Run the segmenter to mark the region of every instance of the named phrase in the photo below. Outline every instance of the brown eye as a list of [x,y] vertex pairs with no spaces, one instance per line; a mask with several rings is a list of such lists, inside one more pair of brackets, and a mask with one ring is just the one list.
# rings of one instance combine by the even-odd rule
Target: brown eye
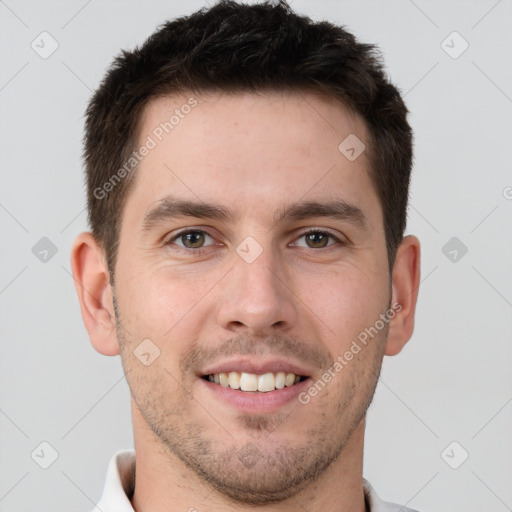
[[304,235],[306,240],[309,247],[314,248],[322,248],[327,246],[330,235],[322,232],[311,232]]
[[341,242],[338,238],[329,232],[325,231],[317,230],[311,230],[301,234],[297,240],[304,239],[306,243],[296,243],[297,246],[313,249],[319,249],[326,248],[333,245],[337,242]]
[[204,242],[205,236],[204,232],[194,231],[195,232],[190,232],[182,234],[179,237],[183,243],[185,247],[190,248],[198,248],[202,246]]
[[211,243],[206,243],[208,237],[213,243],[213,238],[209,234],[204,231],[200,230],[187,230],[181,232],[177,234],[166,243],[166,245],[173,246],[177,246],[177,249],[191,249],[201,249],[213,244]]

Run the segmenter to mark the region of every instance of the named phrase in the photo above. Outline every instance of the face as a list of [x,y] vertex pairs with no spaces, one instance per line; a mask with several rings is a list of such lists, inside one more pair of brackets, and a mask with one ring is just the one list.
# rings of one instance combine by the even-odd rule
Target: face
[[[114,290],[119,348],[138,416],[171,458],[177,458],[203,480],[234,500],[259,503],[290,497],[340,459],[353,434],[363,426],[365,413],[375,390],[387,336],[387,324],[379,319],[389,308],[391,293],[382,212],[368,172],[369,161],[365,152],[353,161],[337,148],[352,133],[368,146],[368,134],[363,122],[339,104],[308,95],[266,94],[202,95],[192,109],[183,108],[190,96],[153,100],[141,123],[140,144],[151,139],[156,143],[140,163],[123,212]],[[182,114],[167,135],[161,127],[178,109]],[[377,331],[365,345],[360,334],[372,327]]]

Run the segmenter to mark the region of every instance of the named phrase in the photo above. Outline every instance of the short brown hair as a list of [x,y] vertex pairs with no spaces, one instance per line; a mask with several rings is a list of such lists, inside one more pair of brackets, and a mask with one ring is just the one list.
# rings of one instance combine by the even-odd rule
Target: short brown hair
[[381,57],[375,45],[360,43],[342,27],[326,22],[313,22],[310,18],[295,14],[284,0],[248,5],[229,0],[222,0],[213,6],[164,24],[140,47],[130,52],[123,51],[115,59],[87,107],[84,143],[89,221],[93,235],[105,252],[111,278],[114,274],[123,208],[133,179],[133,172],[126,172],[126,164],[136,147],[141,116],[149,101],[154,98],[175,93],[221,91],[233,93],[251,91],[292,90],[307,91],[338,99],[348,108],[363,118],[369,131],[370,176],[382,206],[389,264],[391,268],[406,225],[408,194],[412,161],[412,132],[406,118],[408,111],[397,88],[390,83],[384,71]]

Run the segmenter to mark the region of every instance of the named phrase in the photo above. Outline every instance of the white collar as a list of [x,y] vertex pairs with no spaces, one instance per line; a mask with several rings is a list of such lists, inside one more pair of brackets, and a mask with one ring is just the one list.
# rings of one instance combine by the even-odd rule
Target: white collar
[[[130,499],[133,493],[135,481],[135,451],[132,449],[119,451],[111,458],[107,472],[106,480],[102,496],[96,507],[92,512],[134,512]],[[363,478],[363,486],[365,497],[368,503],[370,512],[418,512],[399,505],[382,501],[378,496],[375,491],[367,480]]]

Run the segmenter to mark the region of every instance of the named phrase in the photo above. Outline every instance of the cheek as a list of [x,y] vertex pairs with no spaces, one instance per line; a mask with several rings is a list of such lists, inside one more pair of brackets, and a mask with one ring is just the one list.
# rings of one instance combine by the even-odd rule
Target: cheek
[[120,278],[118,282],[123,283],[117,292],[122,299],[120,307],[123,316],[122,320],[130,332],[137,335],[163,341],[168,336],[177,337],[175,333],[185,331],[193,335],[194,326],[199,327],[202,323],[195,320],[201,311],[200,305],[207,299],[208,292],[216,282],[206,274],[198,275],[155,267],[149,272],[136,274],[137,276],[126,279]]
[[385,274],[376,272],[371,274],[349,268],[341,268],[320,274],[316,274],[314,279],[307,277],[302,278],[299,283],[299,295],[310,308],[321,318],[332,323],[332,330],[337,331],[340,326],[349,326],[365,320],[374,320],[387,305],[389,294],[389,287]]
[[347,266],[320,275],[316,275],[314,280],[304,278],[299,281],[299,296],[305,304],[305,316],[318,325],[319,332],[323,332],[321,336],[328,350],[334,358],[348,350],[355,339],[368,328],[374,325],[388,306],[389,292],[389,286],[386,274],[377,272],[373,273],[364,272]]

